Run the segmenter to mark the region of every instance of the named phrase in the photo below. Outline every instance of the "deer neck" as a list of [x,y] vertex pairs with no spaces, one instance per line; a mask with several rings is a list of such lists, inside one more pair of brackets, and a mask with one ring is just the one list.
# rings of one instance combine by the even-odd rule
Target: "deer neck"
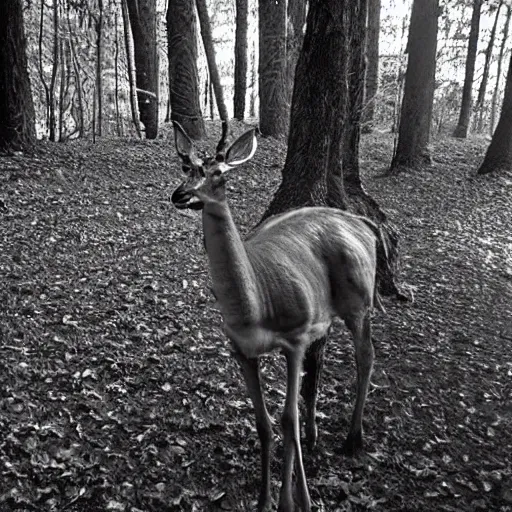
[[209,269],[215,295],[225,322],[232,325],[246,325],[256,322],[259,315],[257,288],[254,271],[247,254],[245,246],[234,222],[228,205],[226,201],[205,204],[203,211],[203,222],[204,240],[209,262]]

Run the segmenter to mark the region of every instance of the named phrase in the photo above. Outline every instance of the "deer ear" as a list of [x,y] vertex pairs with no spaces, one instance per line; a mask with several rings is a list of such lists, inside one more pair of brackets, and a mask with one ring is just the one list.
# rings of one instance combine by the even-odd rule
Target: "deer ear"
[[175,144],[178,155],[183,159],[188,157],[189,159],[195,152],[194,145],[192,141],[185,131],[178,122],[174,121],[173,122],[175,138]]
[[243,134],[231,144],[231,146],[227,149],[225,157],[225,163],[230,167],[236,166],[248,161],[253,157],[257,147],[256,132],[256,127]]

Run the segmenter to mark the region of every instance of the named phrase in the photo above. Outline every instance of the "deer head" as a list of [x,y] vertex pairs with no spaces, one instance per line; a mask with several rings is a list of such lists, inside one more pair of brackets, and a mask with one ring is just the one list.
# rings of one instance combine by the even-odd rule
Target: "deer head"
[[182,168],[186,178],[172,195],[172,202],[178,208],[182,209],[186,208],[197,210],[203,209],[204,205],[211,202],[223,202],[225,198],[226,175],[228,171],[246,162],[252,158],[257,148],[256,133],[256,128],[248,130],[234,141],[231,145],[227,146],[226,140],[228,133],[227,123],[223,122],[223,132],[214,157],[199,157],[193,142],[180,125],[174,121],[175,143],[178,154],[182,161]]

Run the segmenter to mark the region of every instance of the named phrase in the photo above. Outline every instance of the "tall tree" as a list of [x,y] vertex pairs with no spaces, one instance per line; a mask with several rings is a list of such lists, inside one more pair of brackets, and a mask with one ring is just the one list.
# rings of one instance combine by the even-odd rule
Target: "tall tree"
[[288,109],[286,79],[286,32],[287,4],[286,0],[259,0],[259,87],[260,109],[260,130],[262,135],[279,137],[287,134],[288,124]]
[[473,0],[473,8],[470,31],[468,43],[468,50],[466,62],[465,77],[463,88],[461,107],[458,123],[454,133],[454,137],[466,138],[469,130],[469,125],[471,113],[472,93],[475,65],[477,53],[482,0]]
[[480,168],[478,170],[478,174],[486,174],[491,172],[508,171],[512,171],[512,56],[511,54],[503,103],[500,118],[492,139]]
[[247,70],[248,66],[247,49],[248,17],[248,0],[236,0],[236,21],[235,44],[234,79],[234,117],[239,120],[243,120],[245,116],[245,108],[247,84]]
[[[387,230],[386,217],[377,204],[363,189],[359,174],[357,147],[359,140],[363,82],[356,88],[356,83],[350,81],[350,75],[364,75],[364,49],[366,14],[366,0],[354,0],[343,2],[336,0],[311,0],[303,46],[298,60],[292,102],[287,156],[282,173],[282,182],[261,220],[293,208],[304,206],[323,205],[353,210],[364,215],[369,215],[380,225],[389,243],[392,260],[397,256],[397,241],[393,230]],[[381,258],[380,274],[386,283],[385,292],[397,293],[393,278],[389,273],[390,269]],[[353,153],[345,162],[344,151],[348,145]]]
[[215,53],[212,34],[211,32],[210,21],[207,9],[206,0],[196,0],[196,4],[197,8],[201,31],[202,38],[206,56],[211,83],[213,88],[220,118],[223,120],[228,120],[228,115],[226,105],[224,100],[223,91],[215,57]]
[[435,82],[436,54],[439,9],[438,0],[414,0],[412,10],[408,41],[408,62],[405,79],[403,100],[401,110],[398,142],[396,150],[391,166],[390,172],[394,173],[405,167],[414,167],[431,162],[428,149]]
[[133,38],[138,105],[141,122],[144,124],[147,139],[156,139],[158,132],[158,103],[159,67],[157,45],[157,27],[156,0],[126,0]]
[[500,11],[503,4],[503,0],[500,1],[496,9],[495,17],[485,54],[485,59],[483,72],[476,103],[475,104],[475,115],[477,118],[476,122],[477,128],[477,132],[481,132],[483,128],[484,102],[486,92],[492,54],[496,34]]
[[[95,29],[96,27],[96,92],[95,99],[97,102],[97,126],[97,134],[102,137],[103,113],[103,35],[104,13],[104,5],[103,0],[98,0],[98,13],[96,16]],[[93,128],[93,136],[96,132]]]
[[490,124],[490,130],[491,136],[494,132],[498,97],[498,93],[500,84],[502,69],[503,59],[505,51],[506,43],[508,36],[510,22],[512,15],[512,6],[507,6],[507,11],[506,18],[502,33],[502,39],[499,52],[497,69],[496,78],[496,84],[493,92],[491,109]]
[[199,92],[199,83],[197,65],[197,38],[196,17],[193,0],[169,0],[167,12],[167,22],[169,74],[171,93],[171,119],[177,121],[193,139],[201,139],[205,134],[205,128],[200,106]]
[[51,77],[49,89],[50,98],[49,109],[49,140],[55,142],[57,139],[56,104],[55,91],[59,60],[59,11],[58,0],[53,0],[53,57]]
[[0,19],[0,152],[7,152],[28,149],[35,143],[35,115],[29,78],[27,69],[26,42],[23,23],[22,0],[10,0],[3,3],[3,10]]
[[293,92],[293,86],[297,61],[301,48],[303,40],[303,29],[306,21],[307,5],[307,0],[288,0],[287,11],[286,57],[287,68],[286,72],[289,102],[291,103],[291,96]]
[[366,132],[371,132],[373,128],[373,124],[375,113],[375,99],[378,91],[379,73],[379,47],[380,25],[381,0],[369,0],[368,5],[368,29],[366,45],[367,68],[366,72],[365,95],[365,104],[363,112],[363,130]]
[[127,72],[130,94],[130,108],[133,123],[139,138],[142,136],[141,133],[137,103],[136,82],[135,72],[133,38],[130,29],[130,25],[128,9],[126,0],[121,1],[123,24],[123,30],[125,42],[127,68]]

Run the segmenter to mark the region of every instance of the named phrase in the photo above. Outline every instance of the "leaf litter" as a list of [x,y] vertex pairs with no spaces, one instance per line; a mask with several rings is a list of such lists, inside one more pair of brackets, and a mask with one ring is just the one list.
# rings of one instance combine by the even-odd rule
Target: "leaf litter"
[[[33,158],[11,157],[0,160],[1,195],[0,261],[0,510],[76,511],[251,510],[258,493],[259,445],[250,402],[222,331],[220,317],[210,292],[199,215],[174,211],[168,199],[182,176],[170,133],[156,141],[105,139],[94,145],[86,141],[63,144],[42,143]],[[391,158],[392,142],[389,134],[364,136],[361,166],[366,186],[401,230],[403,280],[416,299],[407,305],[386,300],[387,314],[377,313],[374,320],[376,363],[365,418],[366,454],[355,460],[342,457],[338,450],[347,431],[354,394],[355,368],[350,338],[338,322],[328,346],[319,405],[319,443],[315,452],[304,457],[316,511],[512,510],[512,351],[512,289],[511,182],[509,176],[474,177],[486,141],[448,139],[434,143],[434,166],[423,172],[408,172],[394,178],[379,178]],[[231,179],[229,194],[236,221],[244,235],[257,222],[278,185],[286,148],[282,142],[261,139],[255,159]],[[284,400],[284,365],[281,357],[271,356],[262,358],[269,407],[279,439],[279,416]],[[278,441],[273,469],[273,492],[277,496],[281,449]],[[213,148],[220,128],[211,126],[209,145]]]

